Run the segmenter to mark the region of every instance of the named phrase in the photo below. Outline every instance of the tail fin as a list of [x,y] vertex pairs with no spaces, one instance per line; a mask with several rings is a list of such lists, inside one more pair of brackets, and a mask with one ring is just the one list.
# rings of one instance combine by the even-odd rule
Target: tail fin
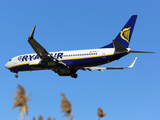
[[[137,17],[137,15],[132,15],[131,17],[122,29],[115,39],[117,41],[126,48],[128,48],[132,34],[135,24]],[[100,48],[114,48],[114,47],[113,43],[111,43],[107,45],[103,47]]]

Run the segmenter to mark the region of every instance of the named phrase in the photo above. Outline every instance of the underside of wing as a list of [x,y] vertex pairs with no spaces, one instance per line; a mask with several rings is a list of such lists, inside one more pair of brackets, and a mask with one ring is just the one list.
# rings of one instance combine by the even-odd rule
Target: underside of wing
[[132,68],[134,65],[136,61],[137,57],[136,57],[130,65],[131,66],[125,67],[95,67],[97,66],[93,67],[85,67],[83,68],[93,72],[93,70],[97,70],[103,72],[103,70],[111,69],[109,70],[114,69],[123,69]]
[[41,59],[43,59],[47,61],[47,60],[51,60],[51,56],[49,56],[49,54],[38,42],[34,39],[28,39],[29,44],[30,44],[33,49]]
[[45,50],[45,48],[44,48],[33,38],[35,29],[35,26],[34,26],[30,35],[28,39],[29,44],[30,44],[33,49],[42,60],[46,62],[54,62],[54,64],[59,64],[63,66],[63,67],[67,67],[66,64],[59,60],[53,57],[50,53]]

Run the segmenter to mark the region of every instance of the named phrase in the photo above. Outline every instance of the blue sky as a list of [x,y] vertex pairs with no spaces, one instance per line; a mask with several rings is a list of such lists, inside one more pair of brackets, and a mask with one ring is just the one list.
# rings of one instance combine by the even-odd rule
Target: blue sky
[[[18,0],[14,1],[8,0],[4,1],[0,1],[0,21],[1,45],[0,49],[1,53],[1,58],[0,67],[1,65],[0,93],[1,97],[0,102],[0,118],[3,120],[15,120],[19,118],[19,107],[7,114],[6,113],[12,109],[13,103],[14,91],[17,90],[17,85],[19,84],[23,86],[28,94],[32,93],[31,97],[33,100],[28,102],[29,110],[29,119],[31,120],[35,116],[38,120],[38,115],[42,114],[45,120],[49,116],[58,120],[64,120],[60,107],[60,102],[61,98],[60,93],[64,93],[72,105],[72,110],[75,120],[98,120],[97,109],[100,106],[107,114],[104,119],[111,120],[160,120],[160,97],[159,56],[160,48],[159,50],[160,17],[160,2],[157,0],[148,1],[150,0],[122,0],[118,1],[114,0],[109,1],[105,0],[97,1],[99,0],[60,0],[48,0],[44,1],[34,0]],[[20,72],[18,79],[14,78],[14,74],[7,70],[4,66],[9,59],[15,56],[28,53],[35,53],[27,41],[30,33],[34,25],[36,25],[35,38],[48,51],[72,50],[98,48],[110,43],[116,36],[127,21],[134,14],[138,15],[137,21],[135,26],[130,45],[131,49],[134,50],[155,51],[155,54],[130,54],[116,61],[102,66],[128,66],[136,56],[138,58],[133,69],[121,70],[110,70],[104,72],[94,71],[93,73],[88,71],[78,71],[78,78],[74,79],[70,77],[61,77],[51,71]]]

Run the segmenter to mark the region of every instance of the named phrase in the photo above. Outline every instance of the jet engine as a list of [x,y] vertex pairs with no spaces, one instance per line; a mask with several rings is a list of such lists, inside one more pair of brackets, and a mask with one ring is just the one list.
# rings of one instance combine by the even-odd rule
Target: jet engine
[[60,76],[70,76],[74,78],[77,78],[79,76],[76,74],[77,70],[75,69],[68,69],[56,68],[57,69],[52,70]]

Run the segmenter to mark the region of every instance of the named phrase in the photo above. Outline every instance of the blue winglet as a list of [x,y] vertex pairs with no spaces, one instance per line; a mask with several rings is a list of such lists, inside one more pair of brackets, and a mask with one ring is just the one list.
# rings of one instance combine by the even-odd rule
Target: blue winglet
[[[137,17],[137,15],[132,15],[128,21],[119,33],[115,39],[117,41],[126,48],[128,48],[132,34],[135,24]],[[100,48],[113,48],[113,46],[114,48],[113,43],[111,43],[107,45]]]
[[35,28],[37,26],[34,26],[32,30],[28,39],[33,39]]

